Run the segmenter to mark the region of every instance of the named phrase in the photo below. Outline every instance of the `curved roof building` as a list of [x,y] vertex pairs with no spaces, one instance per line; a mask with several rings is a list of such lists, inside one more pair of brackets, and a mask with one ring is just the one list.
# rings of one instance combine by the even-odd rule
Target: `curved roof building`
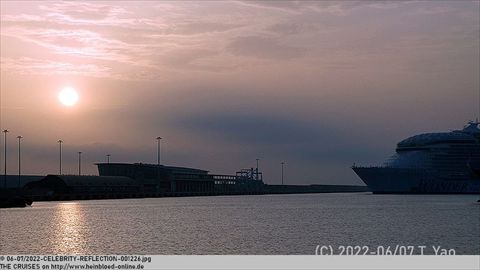
[[27,189],[40,189],[49,190],[58,193],[87,193],[91,194],[100,193],[125,193],[138,192],[140,186],[135,180],[127,177],[117,176],[88,176],[66,175],[47,175],[46,177],[38,181],[31,182],[24,186]]

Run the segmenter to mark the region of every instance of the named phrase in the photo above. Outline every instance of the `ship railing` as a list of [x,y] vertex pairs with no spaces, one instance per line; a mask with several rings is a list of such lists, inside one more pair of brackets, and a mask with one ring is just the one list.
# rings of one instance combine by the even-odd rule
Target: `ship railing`
[[372,165],[366,166],[352,165],[351,169],[352,167],[353,169],[358,168],[375,169],[390,169],[388,168],[395,169],[405,169],[412,170],[425,171],[425,168],[420,167],[395,167],[380,165]]
[[353,168],[389,168],[388,166],[380,165],[365,165],[367,166],[353,164],[352,167]]

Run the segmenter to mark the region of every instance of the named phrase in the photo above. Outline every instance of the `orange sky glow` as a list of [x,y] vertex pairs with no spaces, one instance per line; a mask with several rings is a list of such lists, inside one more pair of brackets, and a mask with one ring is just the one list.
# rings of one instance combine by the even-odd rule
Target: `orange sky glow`
[[[280,183],[280,162],[286,162],[286,183],[363,184],[349,168],[353,163],[368,164],[381,161],[394,152],[396,142],[416,133],[457,129],[478,116],[479,82],[479,8],[479,1],[294,1],[221,1],[181,2],[155,1],[139,2],[91,1],[59,2],[1,1],[1,31],[0,129],[9,129],[8,172],[16,174],[16,136],[22,135],[22,166],[25,174],[57,173],[57,140],[64,140],[64,163],[66,173],[76,173],[77,152],[82,150],[86,173],[97,174],[94,162],[103,162],[107,153],[113,162],[156,162],[156,136],[162,136],[162,159],[166,164],[206,169],[219,174],[231,174],[242,168],[254,167],[258,157],[267,183]],[[60,90],[72,87],[78,93],[78,101],[70,107],[59,102]]]

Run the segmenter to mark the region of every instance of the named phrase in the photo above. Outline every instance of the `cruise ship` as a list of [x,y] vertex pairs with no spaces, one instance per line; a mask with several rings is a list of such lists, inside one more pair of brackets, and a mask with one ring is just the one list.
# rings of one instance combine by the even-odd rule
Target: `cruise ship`
[[480,131],[478,127],[480,123],[477,121],[468,123],[463,129],[449,132],[419,134],[405,139],[397,144],[396,153],[381,166],[360,167],[354,165],[352,168],[358,176],[362,179],[372,192],[377,194],[406,193],[429,194],[480,194]]

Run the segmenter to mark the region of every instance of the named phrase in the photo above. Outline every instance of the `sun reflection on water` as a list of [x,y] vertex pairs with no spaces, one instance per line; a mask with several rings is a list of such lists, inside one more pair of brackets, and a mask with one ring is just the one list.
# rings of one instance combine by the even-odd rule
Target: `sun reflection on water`
[[52,240],[53,241],[52,245],[55,253],[60,254],[83,254],[86,252],[85,221],[84,213],[81,204],[74,202],[67,203],[62,203],[57,205],[54,217],[54,236]]

